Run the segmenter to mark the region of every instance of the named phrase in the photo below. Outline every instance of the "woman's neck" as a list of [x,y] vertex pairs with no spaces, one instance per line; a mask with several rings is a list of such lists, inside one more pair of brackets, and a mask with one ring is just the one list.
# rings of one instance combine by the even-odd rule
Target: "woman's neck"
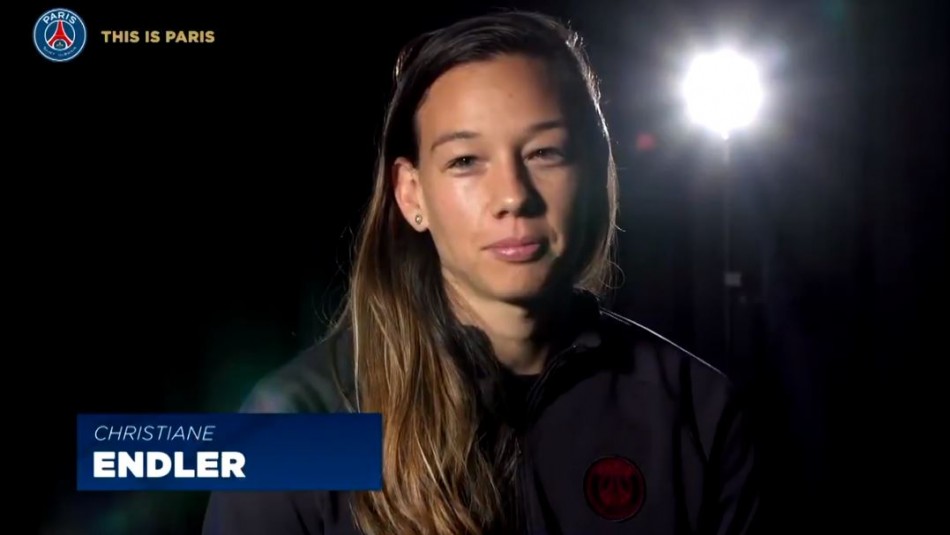
[[529,304],[512,303],[475,296],[467,292],[456,291],[457,296],[462,302],[456,304],[455,308],[462,322],[480,328],[487,335],[500,362],[514,373],[521,375],[537,374],[542,370],[551,345],[551,333],[556,327],[560,314],[566,308],[559,303],[549,302]]

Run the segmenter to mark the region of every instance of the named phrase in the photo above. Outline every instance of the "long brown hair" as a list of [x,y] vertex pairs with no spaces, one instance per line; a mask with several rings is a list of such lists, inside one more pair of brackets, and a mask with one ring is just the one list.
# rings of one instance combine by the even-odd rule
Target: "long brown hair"
[[418,151],[414,120],[417,109],[431,83],[454,66],[507,54],[526,54],[546,61],[558,78],[573,135],[579,138],[583,175],[576,220],[579,227],[569,268],[574,285],[600,292],[610,280],[616,209],[616,173],[596,82],[576,34],[554,19],[534,13],[506,12],[469,19],[420,37],[405,47],[397,62],[395,90],[385,118],[373,195],[358,238],[348,297],[334,332],[353,336],[357,411],[382,413],[384,425],[383,490],[356,494],[351,504],[358,527],[367,535],[479,535],[504,526],[510,516],[513,456],[503,439],[482,379],[495,376],[498,364],[484,338],[461,326],[452,311],[440,271],[439,259],[429,235],[416,232],[407,224],[395,203],[391,170],[395,159],[401,156],[417,162]]

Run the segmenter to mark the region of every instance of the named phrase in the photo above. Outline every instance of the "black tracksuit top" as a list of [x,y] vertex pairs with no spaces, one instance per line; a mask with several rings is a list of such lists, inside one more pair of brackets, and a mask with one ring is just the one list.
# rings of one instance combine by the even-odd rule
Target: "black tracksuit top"
[[[576,338],[549,360],[526,394],[527,423],[521,435],[520,506],[527,525],[524,535],[751,534],[759,499],[755,476],[755,457],[746,422],[730,382],[719,371],[649,330],[600,307],[592,296],[575,299]],[[205,516],[203,535],[359,535],[350,514],[348,492],[213,492]],[[249,412],[345,411],[332,371],[346,365],[348,340],[336,341],[336,351],[329,351],[326,342],[314,346],[259,382],[242,409]],[[394,525],[392,535],[401,535],[400,527]],[[340,361],[331,367],[331,354]]]

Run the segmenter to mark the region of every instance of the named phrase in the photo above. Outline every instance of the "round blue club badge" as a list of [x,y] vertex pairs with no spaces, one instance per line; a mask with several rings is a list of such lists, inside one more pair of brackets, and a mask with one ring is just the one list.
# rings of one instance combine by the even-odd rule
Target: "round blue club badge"
[[56,8],[47,11],[38,19],[34,28],[34,42],[37,49],[42,56],[51,61],[58,62],[64,62],[74,59],[83,49],[87,40],[87,30],[84,22],[76,13],[68,9]]

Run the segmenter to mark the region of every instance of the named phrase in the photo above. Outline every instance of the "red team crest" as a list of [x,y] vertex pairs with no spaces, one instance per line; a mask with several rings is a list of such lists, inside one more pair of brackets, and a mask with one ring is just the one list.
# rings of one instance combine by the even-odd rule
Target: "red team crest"
[[597,460],[589,467],[585,476],[584,487],[587,501],[593,511],[603,518],[618,522],[632,518],[641,510],[645,497],[645,482],[642,473],[635,463],[623,457],[613,456]]

